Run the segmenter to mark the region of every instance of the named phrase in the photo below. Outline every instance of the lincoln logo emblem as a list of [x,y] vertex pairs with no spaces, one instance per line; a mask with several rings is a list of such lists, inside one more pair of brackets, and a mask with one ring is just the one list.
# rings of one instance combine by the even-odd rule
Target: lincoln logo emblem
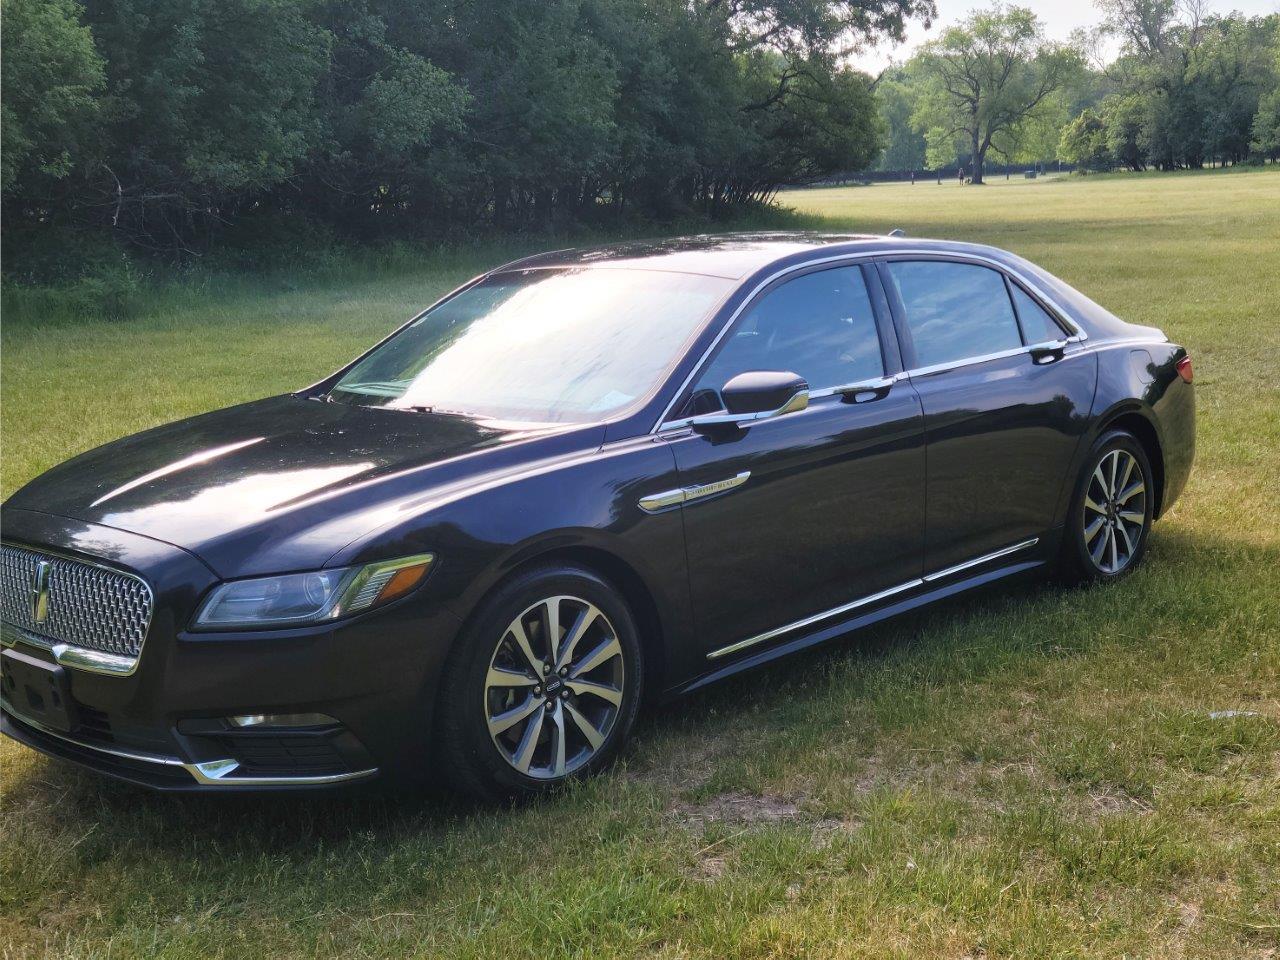
[[38,625],[44,623],[48,615],[48,593],[49,571],[50,565],[48,561],[40,560],[32,573],[29,593],[30,613],[33,623]]

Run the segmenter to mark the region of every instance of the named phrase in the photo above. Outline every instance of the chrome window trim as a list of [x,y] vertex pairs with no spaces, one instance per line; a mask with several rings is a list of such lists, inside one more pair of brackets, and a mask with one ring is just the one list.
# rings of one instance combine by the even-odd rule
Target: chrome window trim
[[907,375],[904,371],[899,373],[840,385],[810,392],[810,399],[820,399],[825,397],[837,395],[844,396],[866,392],[872,392],[888,389],[902,380],[907,379]]
[[1034,537],[1004,548],[857,599],[712,651],[706,654],[706,659],[713,660],[771,640],[783,635],[815,624],[830,618],[896,595],[903,592],[938,581],[972,568],[1029,548],[1037,544],[1040,538]]
[[155,613],[155,595],[150,583],[139,574],[124,568],[49,547],[29,545],[14,541],[0,541],[1,546],[82,564],[133,579],[143,587],[150,601],[148,616],[143,627],[143,637],[135,657],[113,654],[55,640],[0,619],[0,646],[12,648],[19,642],[50,652],[59,664],[88,672],[121,677],[133,675],[139,666]]
[[[825,388],[806,392],[809,402],[804,408],[788,411],[794,413],[812,409],[812,401],[822,400],[835,396],[845,396],[862,392],[872,392],[890,388],[897,383],[908,378],[908,372],[904,371],[893,375]],[[704,414],[667,422],[662,425],[661,435],[708,423],[721,423],[758,424],[778,417],[775,416],[763,417],[723,415],[708,415]]]
[[[1035,281],[1013,267],[993,258],[973,253],[906,247],[902,249],[844,253],[795,264],[772,273],[758,283],[726,320],[664,409],[648,433],[655,434],[688,426],[689,418],[673,421],[666,419],[739,317],[769,285],[792,274],[817,266],[916,257],[988,266],[1014,279],[1037,298],[1056,320],[1072,333],[1064,341],[1069,344],[1087,341],[1088,334],[1055,299],[1045,293]],[[904,371],[907,376],[936,372],[1028,352],[1030,347],[1024,346],[1014,351],[963,359],[945,365]],[[811,398],[829,395],[822,388],[811,392]]]
[[[952,361],[913,368],[904,372],[909,377],[926,376],[993,361],[1024,355],[1028,355],[1033,352],[1045,350],[1047,346],[1044,342],[1020,347]],[[1059,342],[1064,347],[1071,343],[1080,341],[1064,340]]]
[[369,777],[379,772],[376,768],[344,773],[313,776],[234,776],[239,764],[234,758],[196,762],[187,762],[174,757],[110,748],[78,740],[47,727],[6,707],[6,712],[15,720],[44,734],[79,748],[123,759],[166,767],[181,767],[200,785],[215,786],[324,785]]

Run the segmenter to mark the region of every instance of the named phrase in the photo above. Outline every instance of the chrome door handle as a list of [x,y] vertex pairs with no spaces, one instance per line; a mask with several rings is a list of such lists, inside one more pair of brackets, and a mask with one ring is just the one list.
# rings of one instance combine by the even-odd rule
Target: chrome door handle
[[831,392],[842,396],[847,401],[858,403],[879,399],[887,395],[899,378],[895,375],[859,381],[833,388]]
[[1038,365],[1053,363],[1063,358],[1067,343],[1064,339],[1031,344],[1027,349],[1031,356],[1034,363]]

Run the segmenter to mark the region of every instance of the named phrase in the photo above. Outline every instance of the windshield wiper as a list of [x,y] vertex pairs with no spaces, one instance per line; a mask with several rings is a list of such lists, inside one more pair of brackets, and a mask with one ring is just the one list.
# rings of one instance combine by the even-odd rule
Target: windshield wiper
[[394,405],[388,404],[377,405],[365,404],[366,408],[371,409],[385,410],[395,412],[405,412],[443,416],[474,418],[476,414],[460,410],[447,409],[425,404]]
[[409,385],[409,381],[371,381],[336,385],[330,393],[339,392],[362,396],[383,397],[393,399],[402,396]]

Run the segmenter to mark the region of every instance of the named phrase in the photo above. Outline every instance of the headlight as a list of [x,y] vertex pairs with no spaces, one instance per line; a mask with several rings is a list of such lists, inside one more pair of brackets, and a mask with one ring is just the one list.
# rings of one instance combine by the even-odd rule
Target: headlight
[[434,554],[423,554],[361,566],[225,582],[215,588],[201,606],[194,623],[195,629],[215,629],[296,626],[329,621],[376,607],[406,594],[424,580],[434,560]]

